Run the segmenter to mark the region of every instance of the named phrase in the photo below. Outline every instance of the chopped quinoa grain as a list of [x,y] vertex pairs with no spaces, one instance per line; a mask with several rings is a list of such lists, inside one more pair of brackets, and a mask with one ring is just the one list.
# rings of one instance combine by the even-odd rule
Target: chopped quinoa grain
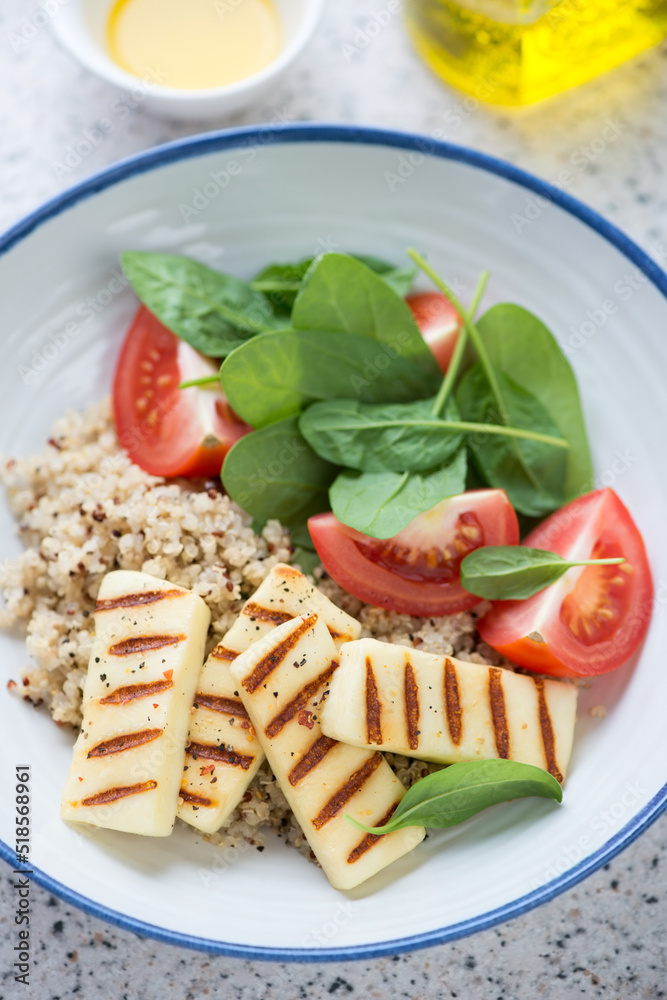
[[[213,483],[205,480],[166,480],[143,472],[118,445],[108,398],[78,412],[71,412],[56,422],[43,453],[1,461],[0,475],[26,551],[4,565],[2,628],[18,624],[25,628],[27,651],[33,662],[22,672],[21,685],[9,680],[10,691],[37,704],[45,704],[56,722],[78,727],[81,721],[81,696],[90,654],[95,601],[103,575],[114,569],[138,570],[193,590],[205,600],[212,613],[209,650],[231,626],[242,605],[277,563],[291,561],[290,533],[276,521],[269,521],[259,536],[252,530],[249,516]],[[411,617],[362,604],[320,571],[315,576],[322,592],[361,622],[364,636],[482,663],[502,663],[502,659],[478,639],[474,612],[429,619]],[[225,847],[263,846],[261,827],[270,828],[309,857],[311,852],[266,762],[236,811],[222,830],[206,839]],[[440,767],[389,753],[386,757],[405,786]]]

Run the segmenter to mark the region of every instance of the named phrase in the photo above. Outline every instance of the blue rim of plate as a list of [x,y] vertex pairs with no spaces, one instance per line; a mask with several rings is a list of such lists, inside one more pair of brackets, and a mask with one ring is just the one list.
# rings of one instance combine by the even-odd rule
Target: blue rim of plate
[[[134,155],[95,174],[46,203],[0,237],[1,256],[44,223],[90,197],[134,176],[197,156],[247,145],[322,142],[387,146],[459,162],[502,177],[542,197],[571,214],[599,234],[636,265],[667,299],[667,274],[625,234],[586,205],[552,185],[504,161],[482,153],[422,135],[364,127],[304,123],[285,126],[255,126],[219,131],[180,140]],[[465,937],[525,913],[579,883],[631,844],[667,809],[667,784],[619,831],[592,854],[540,888],[488,913],[432,931],[368,945],[312,949],[247,946],[192,936],[157,927],[105,907],[72,890],[37,868],[29,870],[35,882],[74,906],[117,927],[167,943],[210,953],[249,959],[298,962],[316,962],[370,959],[421,949]],[[14,867],[17,854],[0,840],[0,857]]]

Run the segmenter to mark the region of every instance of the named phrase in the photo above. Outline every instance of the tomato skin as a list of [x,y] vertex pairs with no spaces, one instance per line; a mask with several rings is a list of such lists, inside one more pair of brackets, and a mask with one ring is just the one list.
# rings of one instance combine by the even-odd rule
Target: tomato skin
[[[393,538],[381,542],[344,525],[331,513],[320,514],[310,518],[308,523],[311,537],[324,567],[332,578],[347,591],[365,602],[397,612],[423,617],[451,614],[470,609],[480,602],[479,598],[464,590],[460,583],[460,559],[479,544],[471,542],[447,568],[448,578],[428,577],[428,568],[420,579],[409,562],[405,567],[406,575],[402,575],[400,557],[393,566],[387,557],[380,562],[368,554],[394,546],[397,551],[406,550],[428,554],[434,544],[444,547],[456,545],[457,538],[450,526],[470,516],[479,527],[484,545],[517,544],[519,537],[518,517],[503,490],[478,490],[445,500],[416,518],[401,532]],[[445,531],[438,535],[439,525],[445,525]]]
[[188,379],[217,372],[217,366],[200,355],[166,328],[150,311],[141,305],[127,332],[118,358],[113,385],[113,410],[119,441],[132,460],[148,473],[165,477],[186,476],[218,476],[225,456],[235,441],[251,429],[234,414],[221,391],[193,387],[183,390],[178,389],[179,383]]
[[[626,563],[616,567],[593,567],[568,572],[561,580],[525,601],[498,601],[479,623],[479,631],[483,640],[518,665],[542,673],[563,677],[595,676],[616,669],[632,655],[645,636],[650,620],[653,597],[653,584],[643,539],[627,509],[612,489],[601,489],[576,499],[552,515],[527,536],[523,544],[552,551],[568,559],[620,555],[625,557]],[[574,590],[568,575],[576,573]]]
[[440,292],[424,292],[408,295],[406,301],[425,340],[432,352],[442,372],[446,372],[450,362],[463,321],[453,304]]

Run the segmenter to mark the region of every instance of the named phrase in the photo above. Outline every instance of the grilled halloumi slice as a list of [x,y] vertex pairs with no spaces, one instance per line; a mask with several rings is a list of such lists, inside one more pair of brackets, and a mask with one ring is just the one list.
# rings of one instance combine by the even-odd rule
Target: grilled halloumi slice
[[371,827],[387,822],[405,791],[380,752],[345,745],[322,734],[319,720],[331,679],[338,667],[338,651],[322,619],[315,612],[282,624],[231,662],[231,671],[274,774],[311,847],[332,885],[339,889],[351,889],[411,850],[425,837],[423,827],[409,827],[384,836],[362,833],[343,817],[348,813]]
[[336,606],[310,583],[301,572],[285,564],[278,564],[246,603],[234,624],[210,655],[199,678],[191,720],[178,811],[179,817],[203,832],[211,833],[219,829],[239,803],[265,756],[239,695],[238,687],[228,667],[236,656],[278,625],[306,612],[317,612],[328,628],[336,646],[360,636],[361,628],[358,622]]
[[542,767],[563,782],[571,753],[576,713],[577,689],[571,683],[518,674],[508,670],[426,653],[372,639],[363,639],[345,644],[322,714],[322,731],[328,736],[361,747],[374,747],[433,762],[448,764],[473,759],[505,758]]
[[95,633],[83,697],[83,720],[62,800],[61,814],[64,819],[150,836],[169,836],[174,825],[193,695],[204,655],[210,612],[203,599],[190,591],[140,572],[114,571],[103,577],[95,610]]

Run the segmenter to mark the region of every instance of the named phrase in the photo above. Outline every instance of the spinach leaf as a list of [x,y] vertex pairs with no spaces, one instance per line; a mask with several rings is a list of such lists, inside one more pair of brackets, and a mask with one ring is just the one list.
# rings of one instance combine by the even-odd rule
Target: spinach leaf
[[414,400],[430,393],[421,367],[414,359],[401,357],[393,349],[370,338],[346,334],[299,330],[277,331],[270,336],[251,340],[240,347],[224,361],[221,371],[222,384],[231,406],[252,427],[261,427],[299,412],[303,407],[316,400],[346,397],[370,402]]
[[397,267],[376,257],[354,254],[353,258],[364,264],[381,277],[399,296],[404,297],[409,293],[417,273],[417,268],[410,266]]
[[568,569],[578,566],[611,565],[622,563],[624,557],[569,561],[550,551],[520,546],[485,546],[472,552],[461,561],[461,582],[465,589],[474,594],[490,600],[520,600],[528,598],[560,579]]
[[522,797],[535,796],[562,801],[562,788],[552,775],[538,767],[503,759],[493,759],[457,763],[431,774],[412,785],[401,800],[388,823],[378,827],[369,827],[346,814],[345,818],[356,827],[369,833],[386,834],[407,826],[422,825],[432,828],[447,828],[463,822],[491,805]]
[[508,373],[517,384],[537,397],[570,444],[567,459],[567,470],[564,487],[564,498],[569,500],[592,488],[593,478],[590,451],[576,379],[570,365],[550,331],[536,316],[520,306],[511,304],[500,304],[493,307],[479,319],[477,326],[492,366]]
[[235,443],[225,459],[221,475],[223,484],[228,494],[262,526],[271,518],[278,519],[293,532],[295,544],[311,543],[304,527],[308,517],[329,508],[327,490],[337,472],[336,467],[323,460],[312,451],[299,432],[297,418],[290,418],[248,434]]
[[426,344],[406,303],[388,284],[363,263],[343,254],[328,253],[315,260],[305,277],[292,311],[292,325],[298,329],[321,329],[334,332],[349,333],[373,338],[391,346],[392,350],[404,357],[413,359],[422,369],[429,393],[436,392],[441,382],[441,375],[432,353]]
[[402,530],[419,514],[429,510],[443,499],[460,494],[465,489],[467,464],[466,448],[462,448],[441,468],[421,473],[363,473],[344,470],[336,478],[329,491],[332,512],[343,523],[372,537],[383,539],[392,537]]
[[190,258],[177,255],[131,251],[122,254],[121,263],[137,296],[158,319],[178,336],[203,353],[212,357],[223,357],[249,338],[283,325],[264,296],[239,279],[214,270]]
[[[299,425],[302,434],[316,453],[331,462],[348,468],[370,472],[402,472],[423,471],[435,468],[448,460],[460,447],[464,436],[459,432],[449,429],[445,420],[432,416],[433,399],[401,404],[366,404],[350,399],[335,399],[330,401],[313,404],[302,414]],[[450,400],[447,416],[456,421],[458,413]]]
[[[469,435],[468,442],[479,472],[488,485],[505,489],[511,502],[516,509],[527,515],[544,515],[562,506],[565,501],[566,451],[536,440],[506,439],[500,435]],[[519,386],[502,371],[495,371],[497,389],[500,393],[507,420],[502,419],[485,369],[477,362],[461,379],[456,394],[456,399],[464,419],[480,423],[509,424],[514,427],[530,430],[556,437],[560,436],[560,431],[538,399],[525,389]]]
[[316,569],[322,564],[319,556],[314,550],[301,546],[297,546],[291,556],[290,563],[300,569],[305,575],[313,576]]
[[[289,315],[306,273],[315,258],[309,257],[294,263],[276,263],[265,268],[251,281],[251,288],[264,293],[279,310]],[[381,277],[401,297],[407,295],[412,285],[417,271],[416,267],[397,267],[379,258],[362,255],[348,255],[364,264]]]
[[314,257],[309,257],[295,263],[275,263],[265,268],[252,280],[251,285],[253,289],[264,293],[276,308],[284,314],[289,315],[303,279],[313,261]]

